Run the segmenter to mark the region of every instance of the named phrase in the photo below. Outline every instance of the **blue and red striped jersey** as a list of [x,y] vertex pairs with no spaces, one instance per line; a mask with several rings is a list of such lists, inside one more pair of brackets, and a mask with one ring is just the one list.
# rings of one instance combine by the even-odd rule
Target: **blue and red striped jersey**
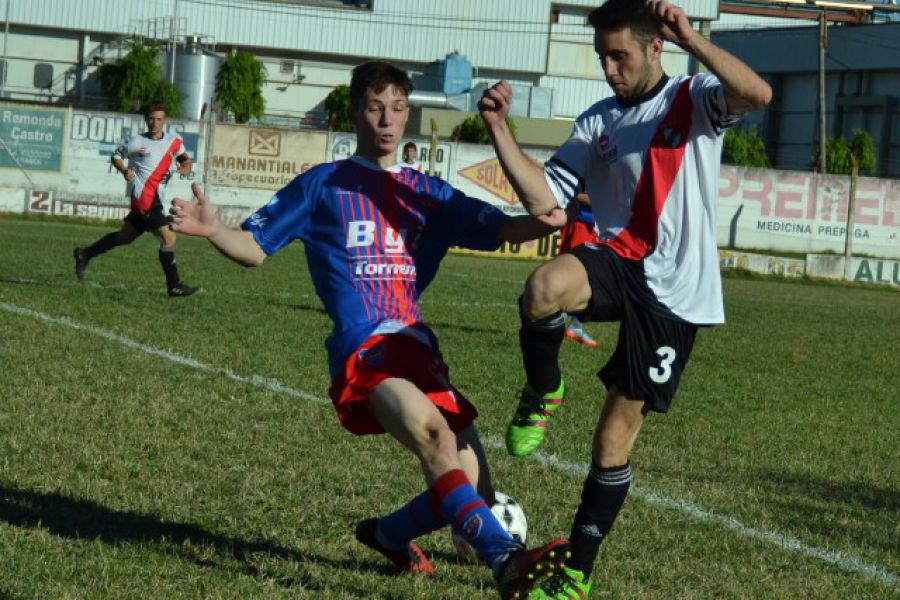
[[408,168],[394,167],[386,170],[355,155],[349,159],[319,165],[298,176],[244,222],[242,228],[249,231],[266,254],[271,255],[295,239],[304,242],[308,266],[315,289],[335,327],[326,342],[332,379],[342,368],[345,361],[370,335],[397,331],[422,319],[417,299],[433,279],[442,260],[451,245],[480,250],[493,250],[499,247],[498,228],[508,217],[495,207],[462,193],[441,179]]

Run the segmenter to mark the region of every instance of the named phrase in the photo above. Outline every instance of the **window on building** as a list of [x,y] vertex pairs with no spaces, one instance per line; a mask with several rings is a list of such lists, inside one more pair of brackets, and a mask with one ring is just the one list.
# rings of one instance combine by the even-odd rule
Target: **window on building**
[[53,65],[46,63],[37,63],[34,68],[33,79],[33,87],[40,89],[48,89],[52,88],[53,78]]

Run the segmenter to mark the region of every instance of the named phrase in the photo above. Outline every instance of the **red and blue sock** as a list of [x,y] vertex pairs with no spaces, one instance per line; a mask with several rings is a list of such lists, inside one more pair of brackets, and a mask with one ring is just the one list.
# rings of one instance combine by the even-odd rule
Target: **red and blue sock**
[[451,525],[454,531],[462,536],[475,549],[486,565],[496,572],[511,552],[519,547],[499,522],[486,503],[477,493],[465,474],[460,468],[445,473],[430,486],[431,499],[436,509]]
[[446,525],[447,521],[434,507],[430,488],[396,511],[380,518],[378,522],[378,530],[376,535],[379,542],[392,549],[398,549],[405,548],[413,539],[439,529]]

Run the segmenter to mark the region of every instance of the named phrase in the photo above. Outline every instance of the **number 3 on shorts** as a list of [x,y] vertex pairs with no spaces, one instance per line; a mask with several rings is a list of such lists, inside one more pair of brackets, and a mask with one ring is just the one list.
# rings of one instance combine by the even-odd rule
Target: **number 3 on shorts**
[[656,350],[656,354],[661,358],[659,367],[649,367],[648,374],[651,380],[658,384],[666,383],[670,378],[672,374],[671,364],[673,363],[676,357],[676,352],[671,346],[661,346]]

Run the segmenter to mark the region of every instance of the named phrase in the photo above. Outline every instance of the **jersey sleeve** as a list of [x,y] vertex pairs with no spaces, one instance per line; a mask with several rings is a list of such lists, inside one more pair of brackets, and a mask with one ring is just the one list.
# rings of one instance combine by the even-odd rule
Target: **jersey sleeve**
[[544,165],[544,176],[559,206],[564,208],[574,199],[576,195],[584,190],[584,178],[589,171],[593,160],[593,146],[592,142],[595,136],[587,118],[583,114],[576,122],[570,137],[557,150]]
[[497,208],[485,202],[468,196],[448,184],[444,184],[438,206],[437,214],[432,216],[429,225],[442,233],[449,246],[456,246],[476,250],[493,251],[500,247],[501,241],[498,236],[498,228],[510,218]]
[[693,100],[703,123],[717,135],[721,135],[725,129],[736,123],[741,118],[737,115],[729,114],[725,96],[724,88],[716,76],[707,74],[701,74],[695,76],[691,86],[691,92]]
[[184,143],[183,138],[177,137],[179,143],[175,155],[177,157],[184,155],[190,157]]
[[297,177],[289,184],[277,192],[268,203],[249,216],[240,227],[244,230],[251,232],[256,242],[267,255],[273,254],[295,239],[302,239],[309,227],[309,221],[313,203],[308,199],[302,175]]

